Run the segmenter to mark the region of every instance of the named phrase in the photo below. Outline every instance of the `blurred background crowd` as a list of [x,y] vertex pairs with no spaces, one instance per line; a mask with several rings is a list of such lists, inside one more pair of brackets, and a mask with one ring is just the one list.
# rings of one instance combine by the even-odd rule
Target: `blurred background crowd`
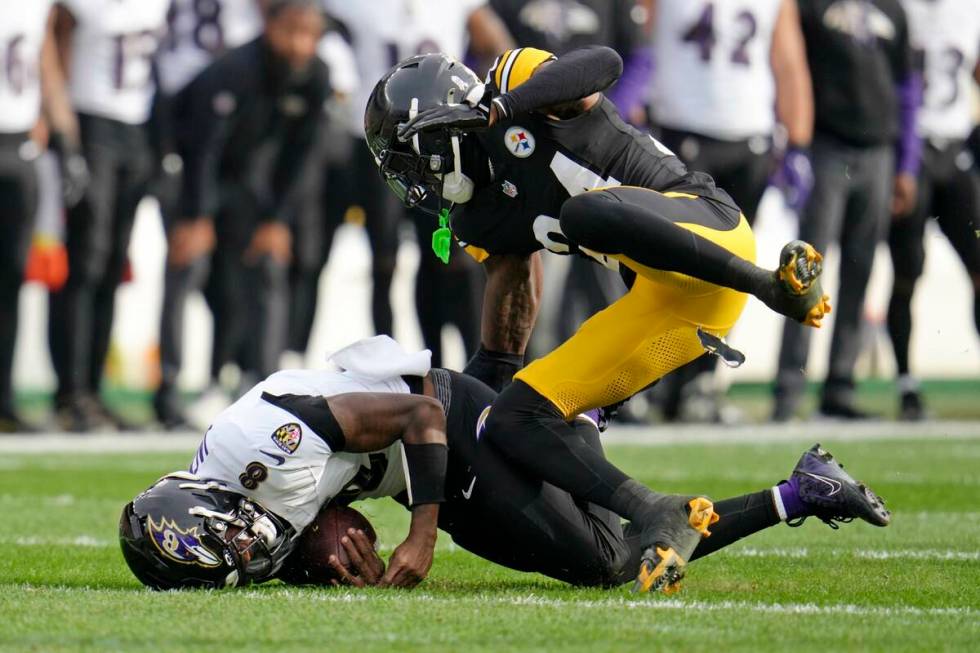
[[[773,267],[779,244],[797,235],[825,251],[834,304],[832,333],[811,347],[810,332],[750,307],[730,339],[750,356],[744,372],[719,374],[713,357],[698,359],[625,407],[622,420],[732,422],[756,417],[784,421],[817,415],[850,420],[877,416],[861,405],[855,378],[888,377],[888,415],[913,420],[930,416],[917,376],[980,377],[980,142],[977,98],[980,8],[974,0],[29,0],[0,3],[0,432],[181,429],[203,424],[239,391],[282,366],[321,365],[324,351],[377,332],[432,349],[435,364],[460,369],[478,345],[483,271],[460,250],[445,265],[429,251],[434,218],[402,207],[380,178],[362,136],[363,106],[376,81],[396,62],[415,53],[444,52],[483,74],[501,52],[520,45],[562,53],[587,44],[606,44],[621,53],[625,73],[607,94],[634,127],[651,132],[691,167],[709,172],[757,226],[761,264]],[[583,259],[547,257],[544,309],[527,360],[547,351],[624,291],[618,277]],[[765,405],[749,416],[725,395],[730,382],[762,383]],[[815,405],[807,397],[808,381],[820,380]]]

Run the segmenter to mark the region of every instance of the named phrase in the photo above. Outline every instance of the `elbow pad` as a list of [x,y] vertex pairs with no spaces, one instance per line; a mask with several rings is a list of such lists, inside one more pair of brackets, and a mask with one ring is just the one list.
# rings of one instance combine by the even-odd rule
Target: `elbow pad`
[[464,368],[463,373],[473,377],[481,381],[498,393],[502,391],[511,381],[514,375],[523,368],[524,360],[523,355],[489,351],[481,345],[476,353]]

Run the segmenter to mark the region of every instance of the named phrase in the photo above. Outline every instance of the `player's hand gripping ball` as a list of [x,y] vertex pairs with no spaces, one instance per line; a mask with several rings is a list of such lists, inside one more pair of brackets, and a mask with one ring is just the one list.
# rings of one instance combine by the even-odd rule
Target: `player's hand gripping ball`
[[377,584],[384,572],[384,563],[374,550],[377,536],[371,524],[362,514],[350,507],[328,506],[322,510],[302,534],[295,549],[288,558],[277,576],[286,583],[300,585],[333,585],[344,584],[360,586]]

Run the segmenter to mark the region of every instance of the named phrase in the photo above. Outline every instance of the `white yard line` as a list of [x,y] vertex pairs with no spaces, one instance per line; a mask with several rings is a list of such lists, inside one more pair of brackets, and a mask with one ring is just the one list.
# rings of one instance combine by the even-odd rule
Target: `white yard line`
[[[649,446],[713,444],[760,444],[786,442],[842,441],[855,442],[886,440],[980,440],[980,422],[933,421],[914,423],[877,422],[855,423],[815,421],[784,424],[768,424],[729,426],[696,425],[644,426],[615,425],[602,435],[604,443]],[[200,442],[201,434],[188,432],[176,433],[145,432],[132,434],[73,435],[56,433],[16,436],[0,436],[0,454],[91,453],[120,453],[193,452]]]
[[[239,596],[256,601],[269,601],[279,604],[291,600],[340,604],[371,603],[380,606],[423,604],[437,606],[452,606],[471,605],[478,609],[494,606],[534,607],[579,610],[623,610],[725,612],[826,616],[887,617],[966,617],[972,619],[980,618],[980,610],[970,607],[919,607],[908,605],[883,605],[877,606],[836,603],[827,604],[805,603],[768,603],[726,600],[716,601],[667,599],[657,596],[640,597],[635,599],[616,597],[582,600],[550,598],[531,593],[523,596],[474,595],[466,596],[435,596],[421,592],[408,593],[396,592],[383,594],[333,590],[317,591],[284,588],[272,590],[246,590],[221,592],[214,595],[215,601]],[[7,587],[53,594],[135,594],[130,590],[81,588],[77,587],[52,587],[23,584]]]
[[[719,555],[740,558],[778,558],[801,559],[813,556],[851,557],[874,560],[954,561],[980,561],[980,551],[968,551],[929,549],[812,549],[805,547],[763,548],[746,547],[723,551]],[[11,545],[23,547],[82,547],[109,548],[118,546],[118,541],[86,535],[62,537],[19,536],[15,537],[5,536],[0,537],[0,545]],[[391,546],[380,548],[391,550]]]
[[980,560],[980,551],[968,551],[925,549],[898,549],[894,550],[878,549],[809,549],[805,547],[771,548],[771,549],[747,547],[723,552],[722,555],[737,557],[756,558],[805,558],[811,556],[834,556],[853,557],[874,560],[910,560],[933,561],[975,561]]

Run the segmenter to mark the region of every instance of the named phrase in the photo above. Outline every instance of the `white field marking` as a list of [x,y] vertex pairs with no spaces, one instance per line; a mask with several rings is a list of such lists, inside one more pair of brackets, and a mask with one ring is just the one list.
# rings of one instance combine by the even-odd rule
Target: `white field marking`
[[[840,441],[856,442],[888,440],[980,440],[980,421],[929,421],[916,423],[872,422],[855,424],[829,421],[815,421],[784,424],[750,424],[724,427],[697,425],[644,426],[615,425],[602,436],[604,444],[625,444],[647,446],[718,444],[754,444],[802,442],[806,443]],[[189,456],[197,449],[202,436],[199,432],[163,433],[146,432],[131,434],[70,435],[59,433],[38,434],[20,437],[11,435],[0,440],[0,454],[89,453],[132,453],[187,452]]]
[[[371,603],[377,605],[403,605],[420,604],[452,606],[471,605],[478,609],[494,606],[534,607],[567,609],[676,611],[709,612],[752,612],[766,614],[783,614],[823,616],[894,617],[921,616],[980,618],[980,610],[970,607],[919,607],[907,605],[878,606],[847,604],[784,603],[765,603],[725,600],[715,602],[699,600],[666,599],[656,596],[633,599],[618,597],[582,600],[549,598],[532,593],[520,596],[503,596],[480,594],[465,596],[436,596],[424,593],[366,593],[329,589],[321,591],[284,587],[265,590],[253,590],[207,592],[216,600],[244,597],[249,600],[281,602],[285,599],[306,602],[315,601],[326,603]],[[131,596],[137,593],[132,590],[41,586],[25,583],[8,587],[29,591],[42,591],[52,594],[114,594]],[[182,600],[188,595],[179,592],[159,593],[148,589],[144,593]]]
[[493,605],[581,609],[630,609],[660,611],[669,611],[752,612],[770,614],[878,616],[883,617],[918,616],[980,617],[980,611],[970,607],[945,607],[923,608],[905,605],[887,606],[866,606],[849,604],[778,603],[772,604],[725,600],[716,602],[704,601],[690,601],[652,597],[633,600],[620,598],[577,600],[554,599],[531,594],[520,596],[505,597],[488,595],[476,595],[464,597],[439,597],[428,594],[390,594],[370,596],[350,591],[339,594],[324,592],[309,594],[289,589],[273,593],[250,590],[243,592],[251,599],[277,599],[283,597],[334,603],[374,602],[407,603],[421,602],[456,606],[469,603],[482,607]]
[[722,555],[737,557],[754,558],[789,558],[796,559],[817,556],[852,557],[875,560],[957,561],[975,561],[980,560],[980,551],[966,551],[927,549],[907,549],[885,550],[851,549],[820,549],[810,550],[804,547],[792,548],[771,548],[771,549],[748,547],[721,552]]
[[12,545],[24,547],[44,547],[57,546],[84,547],[101,548],[114,547],[118,546],[118,541],[114,540],[108,540],[86,535],[70,537],[49,538],[33,536],[17,537],[0,537],[0,545]]

